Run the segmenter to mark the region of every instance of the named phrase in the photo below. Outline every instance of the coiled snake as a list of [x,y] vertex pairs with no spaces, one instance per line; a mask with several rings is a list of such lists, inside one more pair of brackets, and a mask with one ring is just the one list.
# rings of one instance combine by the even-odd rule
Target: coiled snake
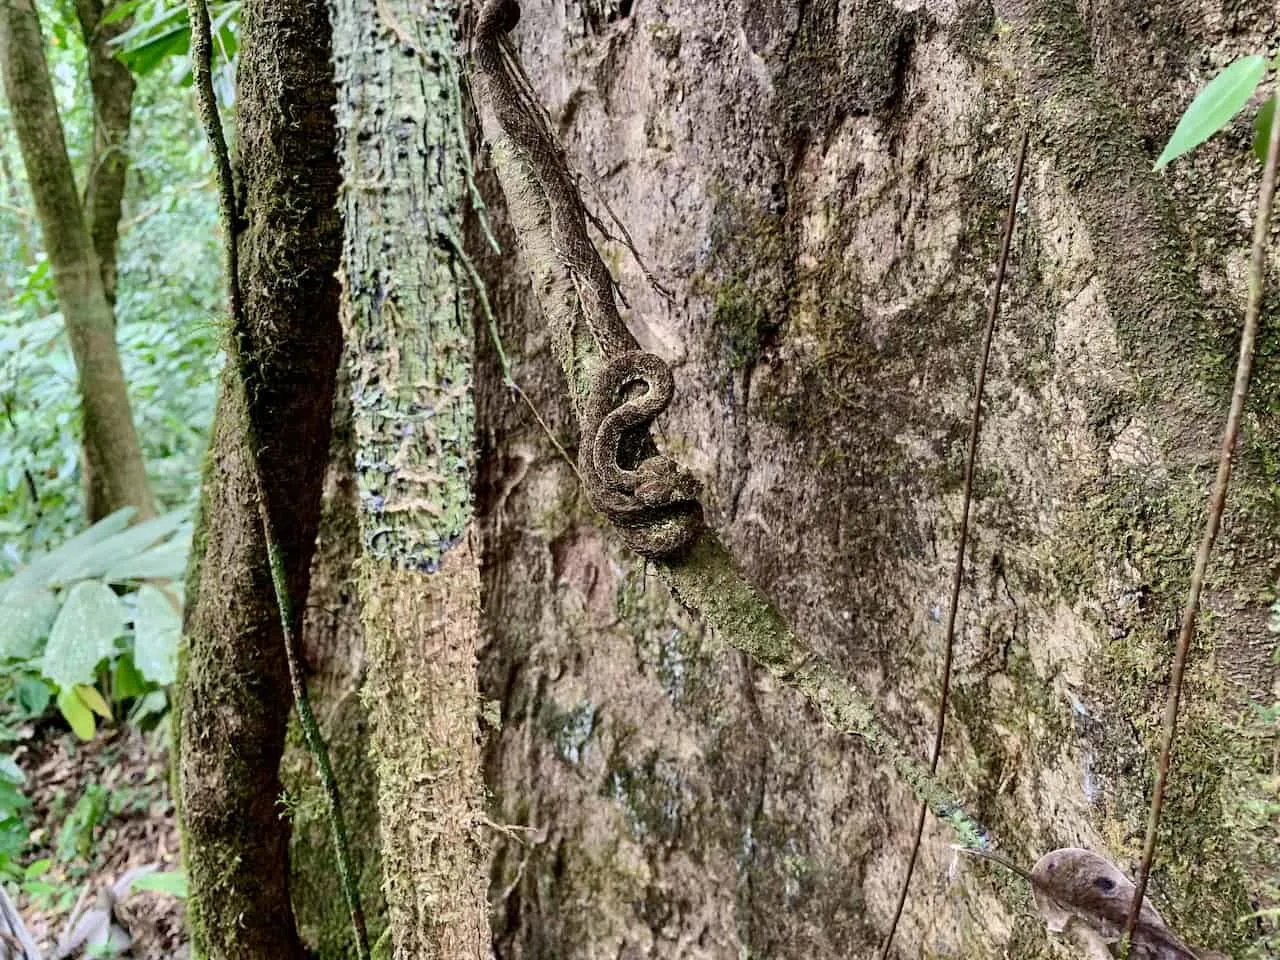
[[[675,388],[670,368],[660,357],[641,351],[617,312],[612,278],[589,237],[580,195],[513,52],[504,49],[504,35],[515,27],[521,13],[516,0],[486,0],[478,17],[473,47],[477,78],[476,92],[509,145],[514,161],[527,166],[529,176],[513,190],[504,178],[509,205],[529,203],[536,212],[524,221],[546,236],[520,236],[527,257],[554,256],[569,273],[580,310],[572,312],[586,327],[600,360],[588,379],[587,395],[578,408],[581,432],[578,465],[590,503],[615,524],[627,545],[650,559],[674,559],[687,550],[701,533],[703,517],[696,479],[670,459],[658,454],[648,431],[652,423],[669,405]],[[573,330],[559,332],[559,341],[571,344],[576,335]],[[520,194],[533,188],[543,195],[532,200]],[[539,290],[546,310],[549,290]],[[632,396],[638,383],[645,389]]]

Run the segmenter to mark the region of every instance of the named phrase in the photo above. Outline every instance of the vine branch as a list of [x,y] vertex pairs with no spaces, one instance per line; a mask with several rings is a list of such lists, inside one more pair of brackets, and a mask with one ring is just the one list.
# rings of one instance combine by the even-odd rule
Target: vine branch
[[1164,715],[1161,748],[1136,889],[1126,923],[1123,942],[1127,942],[1135,929],[1153,861],[1175,736],[1186,661],[1196,625],[1206,569],[1221,525],[1232,466],[1232,460],[1250,380],[1263,291],[1270,221],[1277,180],[1277,158],[1280,153],[1280,122],[1272,122],[1259,196],[1259,205],[1255,220],[1248,285],[1248,297],[1232,396],[1221,445],[1215,482],[1210,497],[1205,528],[1195,559],[1187,600],[1183,612]]
[[[944,742],[946,717],[954,655],[954,639],[959,599],[962,588],[978,442],[980,436],[982,404],[990,352],[999,311],[1001,294],[1009,256],[1029,139],[1029,129],[1022,134],[1013,177],[1010,197],[977,372],[964,475],[961,519],[946,622],[944,654],[935,734],[929,769],[931,775],[936,775]],[[928,807],[921,803],[914,830],[913,842],[892,919],[881,950],[881,960],[888,960],[897,927],[904,909],[920,847]]]

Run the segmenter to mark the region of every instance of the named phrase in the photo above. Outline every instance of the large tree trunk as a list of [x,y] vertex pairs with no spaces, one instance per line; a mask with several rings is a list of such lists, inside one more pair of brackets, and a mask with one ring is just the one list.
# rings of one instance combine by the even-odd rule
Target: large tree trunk
[[[1270,6],[1254,1],[1225,14],[1208,4],[1018,2],[894,4],[885,0],[678,4],[528,0],[514,37],[574,165],[594,180],[673,299],[658,296],[620,245],[607,243],[639,341],[674,364],[679,396],[663,427],[668,447],[703,477],[710,522],[809,642],[876,695],[892,726],[928,758],[976,349],[1019,132],[1030,124],[1033,145],[988,397],[944,774],[1007,852],[1027,865],[1054,846],[1088,845],[1129,868],[1140,849],[1171,649],[1229,389],[1250,227],[1241,207],[1257,180],[1244,123],[1167,176],[1148,172],[1181,109],[1218,63],[1266,47]],[[494,638],[481,670],[486,694],[503,700],[504,729],[487,756],[497,819],[531,826],[531,842],[501,844],[493,875],[503,957],[870,957],[885,932],[906,860],[916,806],[908,790],[790,694],[702,632],[587,509],[572,472],[525,406],[512,406],[492,363],[481,379],[486,620]],[[1277,372],[1263,362],[1195,655],[1152,894],[1173,925],[1191,941],[1236,948],[1249,939],[1250,898],[1280,866],[1238,823],[1254,757],[1233,726],[1241,705],[1273,695],[1264,597],[1277,578]],[[1063,957],[1007,878],[953,859],[948,830],[931,823],[897,943],[897,955]],[[518,380],[561,444],[573,445],[573,416],[521,265],[510,255],[483,264]]]
[[55,291],[77,367],[82,421],[87,521],[92,522],[124,506],[136,506],[140,518],[154,515],[155,507],[147,480],[115,338],[114,316],[77,192],[45,56],[38,16],[32,0],[0,0],[0,68],[53,276]]
[[475,408],[472,390],[472,332],[465,265],[458,260],[466,173],[453,24],[456,7],[445,1],[422,5],[404,0],[336,0],[334,29],[344,170],[345,274],[351,312],[349,338],[363,555],[359,577],[368,672],[363,694],[369,713],[371,754],[377,775],[383,882],[396,958],[464,960],[489,956],[490,934],[485,896],[486,832],[478,737],[479,564],[472,516]]
[[253,417],[264,485],[283,554],[295,610],[306,604],[311,556],[315,545],[341,335],[336,274],[340,244],[329,22],[320,0],[254,0],[242,6],[237,115],[240,183],[246,203],[240,236],[240,281],[252,338],[239,346],[260,378],[247,386],[250,411],[242,410],[241,392],[224,378],[202,497],[202,529],[196,539],[177,713],[179,794],[197,954],[213,958],[279,960],[304,956],[289,905],[288,822],[282,815],[279,767],[292,700],[279,618],[245,446],[244,416]]

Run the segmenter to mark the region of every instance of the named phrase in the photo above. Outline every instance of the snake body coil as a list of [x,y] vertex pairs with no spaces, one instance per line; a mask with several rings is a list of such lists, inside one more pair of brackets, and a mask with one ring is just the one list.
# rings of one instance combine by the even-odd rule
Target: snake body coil
[[[674,559],[687,550],[701,532],[703,517],[696,480],[673,461],[657,454],[648,427],[671,403],[674,385],[670,369],[659,357],[641,351],[617,311],[612,278],[588,234],[582,201],[561,152],[513,52],[505,46],[504,35],[516,26],[521,12],[516,0],[486,0],[479,14],[473,47],[479,98],[489,111],[516,162],[528,173],[504,183],[509,203],[542,212],[526,218],[532,236],[520,237],[528,256],[554,258],[573,280],[563,289],[577,301],[568,326],[586,329],[601,360],[587,378],[587,396],[578,408],[581,430],[579,466],[590,503],[615,525],[629,547],[649,559]],[[577,335],[554,327],[553,336],[570,345]],[[577,347],[566,346],[567,365],[576,362]],[[636,384],[644,384],[644,393],[633,397],[628,393]]]

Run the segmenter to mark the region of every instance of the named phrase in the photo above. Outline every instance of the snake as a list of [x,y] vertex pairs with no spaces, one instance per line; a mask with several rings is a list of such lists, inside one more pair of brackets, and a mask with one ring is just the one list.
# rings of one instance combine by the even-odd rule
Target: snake
[[[649,432],[652,423],[671,404],[675,382],[669,366],[657,355],[641,350],[617,311],[612,277],[589,236],[581,198],[543,111],[505,38],[521,19],[517,0],[485,0],[478,16],[473,43],[477,98],[488,110],[545,200],[546,216],[537,219],[536,229],[547,232],[550,251],[570,273],[585,323],[601,359],[589,376],[585,396],[579,406],[580,439],[578,465],[589,502],[615,525],[626,545],[647,559],[673,560],[685,555],[704,529],[698,481],[672,459],[659,455]],[[520,237],[526,248],[537,247],[539,238]],[[508,196],[509,204],[528,199]]]

